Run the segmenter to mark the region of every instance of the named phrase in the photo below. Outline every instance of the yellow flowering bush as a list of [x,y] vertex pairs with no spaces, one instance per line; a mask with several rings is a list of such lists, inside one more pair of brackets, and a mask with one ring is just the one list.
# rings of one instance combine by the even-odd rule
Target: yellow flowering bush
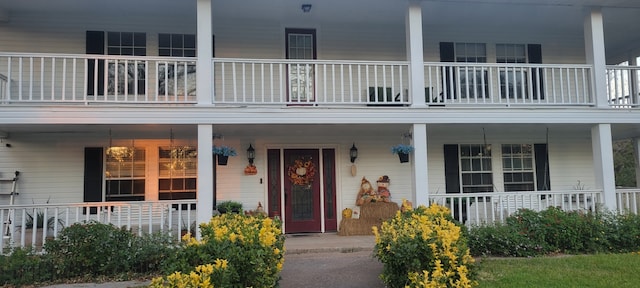
[[197,266],[194,271],[187,273],[175,272],[165,277],[158,277],[153,279],[149,286],[151,288],[169,287],[184,288],[211,287],[209,288],[220,287],[228,287],[232,285],[228,268],[228,261],[223,259],[216,259],[214,263]]
[[254,216],[232,213],[228,213],[212,217],[209,222],[200,224],[202,238],[200,242],[188,234],[183,237],[182,247],[177,252],[165,271],[169,273],[176,271],[187,273],[197,266],[214,262],[217,259],[226,259],[228,263],[228,271],[230,275],[231,283],[230,287],[276,287],[284,261],[284,236],[281,231],[281,222],[264,216]]
[[380,276],[384,283],[389,287],[472,287],[477,285],[470,275],[474,260],[470,255],[465,239],[461,236],[461,228],[452,221],[448,208],[433,203],[428,207],[422,206],[397,213],[395,217],[383,223],[378,231],[377,226],[373,228],[376,239],[374,254],[383,264],[383,271]]

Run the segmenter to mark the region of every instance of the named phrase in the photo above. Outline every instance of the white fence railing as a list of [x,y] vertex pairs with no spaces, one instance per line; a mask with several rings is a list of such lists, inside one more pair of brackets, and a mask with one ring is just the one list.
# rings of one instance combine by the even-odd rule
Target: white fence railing
[[268,60],[246,59],[226,59],[214,58],[213,62],[214,68],[214,85],[215,103],[238,104],[325,105],[337,104],[342,105],[361,104],[374,105],[406,105],[410,104],[407,94],[409,82],[408,62],[338,61],[308,60]]
[[5,75],[1,74],[0,75],[0,101],[4,101],[7,94],[8,83],[8,79]]
[[617,189],[616,194],[617,206],[620,211],[627,213],[640,214],[640,188],[630,188],[626,189]]
[[195,200],[175,200],[177,201],[133,202],[97,202],[73,204],[46,204],[12,205],[0,206],[0,223],[2,223],[2,236],[0,240],[0,247],[21,247],[32,246],[39,250],[48,239],[56,238],[62,229],[76,223],[80,223],[92,221],[114,225],[118,227],[126,227],[138,234],[162,232],[170,234],[172,238],[179,240],[183,230],[189,230],[196,221]]
[[1,96],[2,102],[7,103],[17,102],[76,103],[196,103],[195,82],[195,60],[188,58],[112,56],[92,55],[38,54],[14,54],[0,53],[0,74],[5,78]]
[[628,108],[640,106],[640,66],[631,66],[611,65],[607,67],[607,89],[609,104],[610,106],[620,108]]
[[489,223],[502,222],[509,216],[521,209],[530,209],[536,211],[546,210],[549,207],[558,207],[563,210],[567,211],[582,210],[595,211],[597,203],[601,203],[602,196],[602,191],[596,190],[581,190],[577,191],[551,191],[517,192],[474,193],[460,194],[434,194],[430,195],[430,202],[448,207],[451,211],[451,215],[457,220],[466,225],[480,225]]
[[519,105],[563,105],[567,106],[594,105],[594,98],[591,91],[591,66],[587,65],[512,64],[461,63],[425,63],[425,103],[432,105],[444,104],[449,105],[461,104],[474,105],[502,105],[506,106]]

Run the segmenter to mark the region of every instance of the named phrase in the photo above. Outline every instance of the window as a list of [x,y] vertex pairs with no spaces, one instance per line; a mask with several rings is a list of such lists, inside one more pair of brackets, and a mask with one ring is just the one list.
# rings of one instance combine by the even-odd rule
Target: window
[[159,164],[158,162],[159,174],[158,184],[159,190],[159,200],[165,200],[196,199],[196,195],[197,187],[196,183],[197,179],[197,148],[190,146],[177,146],[172,147],[159,147]]
[[[459,71],[459,75],[457,80],[459,91],[461,98],[484,98],[489,97],[488,92],[488,86],[487,73],[486,68],[469,66],[458,67]],[[455,43],[455,62],[474,63],[486,63],[486,45],[482,43]]]
[[[183,95],[196,96],[196,65],[195,61],[172,61],[158,64],[158,95]],[[159,56],[174,57],[196,57],[196,35],[192,34],[171,34],[161,33],[159,36]]]
[[[141,60],[107,60],[108,74],[108,94],[113,95],[138,94],[145,94],[146,64]],[[107,55],[138,56],[146,56],[146,33],[122,32],[107,32]]]
[[535,191],[534,161],[533,152],[533,145],[529,144],[502,144],[502,159],[504,179],[504,187],[505,191]]
[[[505,67],[500,69],[500,88],[501,98],[512,98],[521,99],[528,98],[528,75],[526,68],[509,67]],[[496,63],[527,63],[526,46],[523,44],[496,44]]]
[[473,144],[469,145],[460,145],[460,171],[462,192],[466,193],[493,192],[492,170],[491,159],[491,145]]
[[196,57],[196,36],[193,34],[165,34],[161,33],[159,36],[159,56],[187,57]]
[[145,175],[146,167],[145,162],[146,160],[144,148],[126,147],[109,147],[106,151],[106,201],[141,201],[145,200]]

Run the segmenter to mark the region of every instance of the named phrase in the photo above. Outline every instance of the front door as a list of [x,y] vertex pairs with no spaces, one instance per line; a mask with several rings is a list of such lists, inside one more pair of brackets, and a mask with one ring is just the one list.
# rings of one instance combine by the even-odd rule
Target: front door
[[320,178],[321,174],[319,162],[319,149],[285,149],[284,152],[284,197],[285,213],[284,217],[285,223],[285,229],[287,233],[308,232],[321,232],[321,225]]

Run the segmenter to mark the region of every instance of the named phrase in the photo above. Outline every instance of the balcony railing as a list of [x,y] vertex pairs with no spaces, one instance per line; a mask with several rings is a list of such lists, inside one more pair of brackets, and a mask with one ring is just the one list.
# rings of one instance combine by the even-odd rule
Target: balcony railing
[[0,100],[4,103],[178,103],[195,103],[195,60],[189,58],[143,57],[88,55],[14,54],[0,53],[0,74],[2,78]]
[[[49,54],[28,54],[0,53],[0,104],[24,103],[51,104],[71,103],[88,104],[111,103],[196,104],[196,60],[192,58]],[[409,61],[352,61],[236,59],[213,58],[211,103],[218,105],[263,106],[275,105],[304,106],[408,106],[423,99],[414,99],[409,94],[410,78]],[[455,63],[454,63],[424,63],[425,103],[432,106],[454,107],[458,105],[477,106],[593,106],[595,102],[591,82],[592,66],[586,65]],[[640,100],[637,92],[637,67],[609,66],[608,90],[611,105],[618,107],[635,107]]]
[[84,223],[92,221],[108,224],[112,224],[118,227],[126,227],[139,235],[147,233],[166,233],[177,240],[181,239],[181,230],[188,230],[196,220],[196,200],[179,200],[181,201],[129,202],[97,202],[73,204],[48,204],[10,205],[0,206],[0,223],[2,227],[0,242],[0,248],[11,247],[23,247],[30,246],[40,249],[47,240],[57,237],[63,228],[78,223]]
[[607,89],[609,104],[610,106],[618,108],[631,108],[640,106],[640,67],[636,66],[619,66],[607,66]]
[[514,105],[575,106],[589,106],[594,104],[594,98],[591,92],[591,66],[585,65],[513,64],[460,63],[425,63],[425,102],[430,105],[491,105],[510,106]]
[[213,61],[214,69],[214,85],[215,103],[228,104],[250,104],[307,105],[389,105],[400,106],[410,104],[407,94],[409,79],[408,62],[347,61],[299,60],[215,59]]

